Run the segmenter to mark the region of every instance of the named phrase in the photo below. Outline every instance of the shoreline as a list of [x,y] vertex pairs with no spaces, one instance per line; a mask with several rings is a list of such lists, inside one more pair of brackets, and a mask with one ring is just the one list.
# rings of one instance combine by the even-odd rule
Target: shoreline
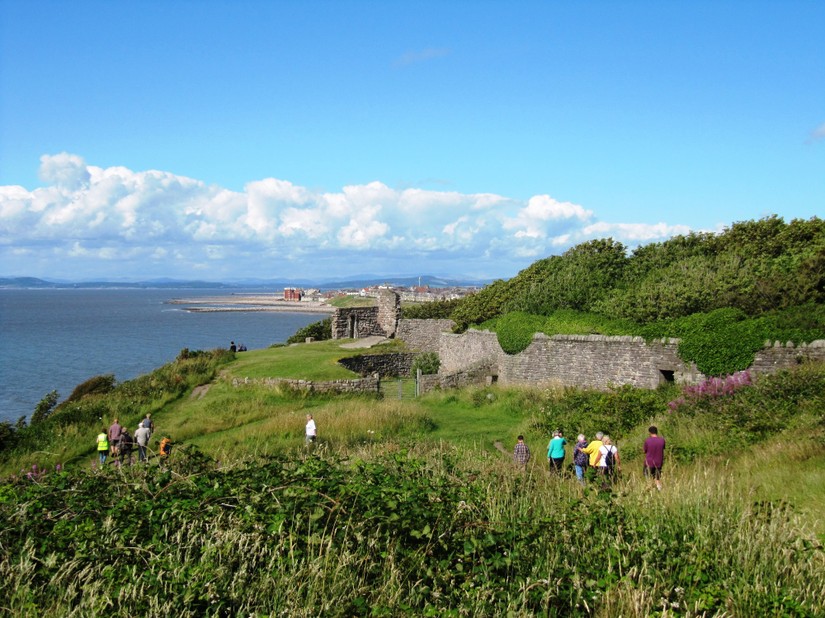
[[286,301],[279,297],[260,295],[229,296],[194,298],[174,298],[165,302],[171,305],[187,305],[181,309],[190,312],[283,312],[306,313],[320,313],[333,314],[336,308],[320,302]]

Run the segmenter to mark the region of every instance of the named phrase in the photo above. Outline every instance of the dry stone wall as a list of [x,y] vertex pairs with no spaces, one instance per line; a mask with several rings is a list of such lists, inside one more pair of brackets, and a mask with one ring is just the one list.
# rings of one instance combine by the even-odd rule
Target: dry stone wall
[[378,374],[383,377],[409,376],[414,359],[419,355],[416,353],[388,353],[384,354],[361,355],[344,358],[338,361],[340,365],[361,375]]
[[[695,384],[706,378],[693,363],[684,362],[678,355],[679,339],[666,339],[648,342],[638,337],[611,337],[596,335],[569,336],[536,334],[527,349],[517,355],[508,355],[500,347],[495,332],[470,330],[460,335],[441,333],[439,349],[442,383],[451,374],[459,373],[479,364],[490,366],[489,378],[504,384],[534,384],[553,383],[571,386],[602,389],[614,385],[630,385],[643,388],[655,388],[663,382],[672,381],[678,384]],[[792,343],[768,345],[756,355],[751,370],[758,373],[771,372],[811,361],[825,362],[825,339],[796,346]]]
[[264,386],[271,388],[285,387],[319,393],[379,393],[380,377],[376,374],[371,376],[358,379],[326,381],[317,381],[281,378],[236,378],[231,381],[234,388],[241,388],[248,385]]
[[769,343],[762,350],[756,354],[754,363],[751,367],[751,371],[765,373],[790,368],[803,363],[815,361],[825,361],[825,340],[817,340],[807,344],[794,345],[793,341],[783,344],[779,342]]
[[447,319],[403,319],[399,321],[396,338],[403,340],[407,345],[411,349],[423,352],[439,352],[441,333],[450,332],[455,325],[454,321]]

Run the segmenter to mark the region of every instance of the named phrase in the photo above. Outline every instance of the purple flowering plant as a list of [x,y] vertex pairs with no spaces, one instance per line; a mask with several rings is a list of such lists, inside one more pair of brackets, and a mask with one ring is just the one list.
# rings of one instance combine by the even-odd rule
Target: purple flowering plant
[[732,394],[743,387],[750,386],[753,382],[751,374],[747,369],[722,377],[711,377],[695,385],[685,386],[682,396],[668,403],[668,407],[671,412],[677,411],[680,407],[689,402],[703,399],[724,397]]

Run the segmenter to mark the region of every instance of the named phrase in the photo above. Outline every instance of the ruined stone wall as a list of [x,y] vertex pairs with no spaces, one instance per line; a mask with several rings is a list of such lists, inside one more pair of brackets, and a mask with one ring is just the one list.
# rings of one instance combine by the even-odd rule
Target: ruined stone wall
[[362,338],[375,335],[386,336],[378,320],[378,307],[355,307],[353,308],[338,308],[332,316],[332,322],[331,326],[333,339]]
[[416,353],[388,353],[384,354],[360,355],[338,360],[339,364],[361,375],[370,375],[376,373],[383,377],[409,376],[414,359],[419,355]]
[[442,334],[439,351],[441,362],[440,374],[449,374],[461,371],[474,364],[486,364],[490,366],[490,376],[495,378],[502,384],[538,384],[551,383],[590,388],[606,388],[611,385],[628,384],[645,388],[654,388],[662,382],[671,379],[678,383],[693,384],[703,378],[693,364],[686,363],[679,358],[677,352],[678,340],[664,340],[648,344],[639,337],[609,337],[598,335],[569,336],[563,335],[547,336],[537,332],[528,348],[516,355],[508,355],[500,348],[495,332],[470,330],[460,335]]
[[378,296],[378,306],[368,307],[338,308],[333,314],[331,320],[332,339],[361,338],[372,336],[394,337],[400,317],[400,300],[398,294],[390,290],[385,290]]
[[379,394],[380,377],[376,374],[374,375],[358,379],[325,381],[317,381],[281,378],[236,378],[232,380],[233,387],[238,388],[248,385],[264,386],[271,388],[285,387],[322,393],[370,393]]
[[450,332],[455,324],[452,320],[446,319],[401,319],[395,337],[404,341],[410,349],[425,352],[439,352],[440,337],[442,332]]
[[528,349],[516,355],[501,355],[499,367],[499,381],[504,384],[553,382],[577,387],[603,389],[613,385],[630,385],[643,388],[656,388],[660,383],[671,380],[681,384],[693,384],[704,377],[692,363],[685,363],[677,354],[678,340],[670,339],[646,343],[641,337],[610,337],[598,335],[583,335],[579,336],[557,335],[550,337],[540,333],[535,335]]
[[400,298],[399,294],[391,290],[382,290],[378,297],[378,312],[377,319],[379,327],[386,337],[394,337],[401,317]]
[[488,331],[469,330],[462,334],[442,333],[440,337],[438,354],[441,362],[439,373],[447,374],[463,370],[475,364],[488,364],[497,368],[499,359],[504,353],[498,342],[496,334]]
[[808,362],[816,361],[825,362],[825,340],[819,340],[806,344],[794,345],[791,341],[784,344],[777,342],[768,345],[755,355],[755,360],[750,370],[757,373],[767,373],[790,368]]
[[[672,381],[678,384],[695,384],[706,378],[692,362],[685,362],[678,355],[679,339],[666,339],[648,342],[639,337],[611,337],[599,335],[555,335],[551,337],[537,333],[528,347],[517,355],[507,355],[499,346],[495,332],[470,330],[460,335],[442,333],[439,354],[441,361],[440,375],[443,387],[447,376],[463,372],[476,365],[488,365],[488,378],[505,385],[551,383],[586,388],[604,389],[614,385],[630,385],[642,388],[655,388],[664,381]],[[792,367],[805,362],[818,361],[825,362],[825,340],[798,345],[777,343],[767,346],[756,354],[751,370],[757,372],[769,372]]]

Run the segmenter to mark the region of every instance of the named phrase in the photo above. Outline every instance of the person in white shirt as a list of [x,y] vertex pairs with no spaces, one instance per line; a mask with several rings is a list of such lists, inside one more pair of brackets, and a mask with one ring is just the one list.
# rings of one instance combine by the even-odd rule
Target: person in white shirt
[[306,432],[305,444],[308,445],[315,442],[317,435],[317,430],[315,422],[312,415],[307,415]]

